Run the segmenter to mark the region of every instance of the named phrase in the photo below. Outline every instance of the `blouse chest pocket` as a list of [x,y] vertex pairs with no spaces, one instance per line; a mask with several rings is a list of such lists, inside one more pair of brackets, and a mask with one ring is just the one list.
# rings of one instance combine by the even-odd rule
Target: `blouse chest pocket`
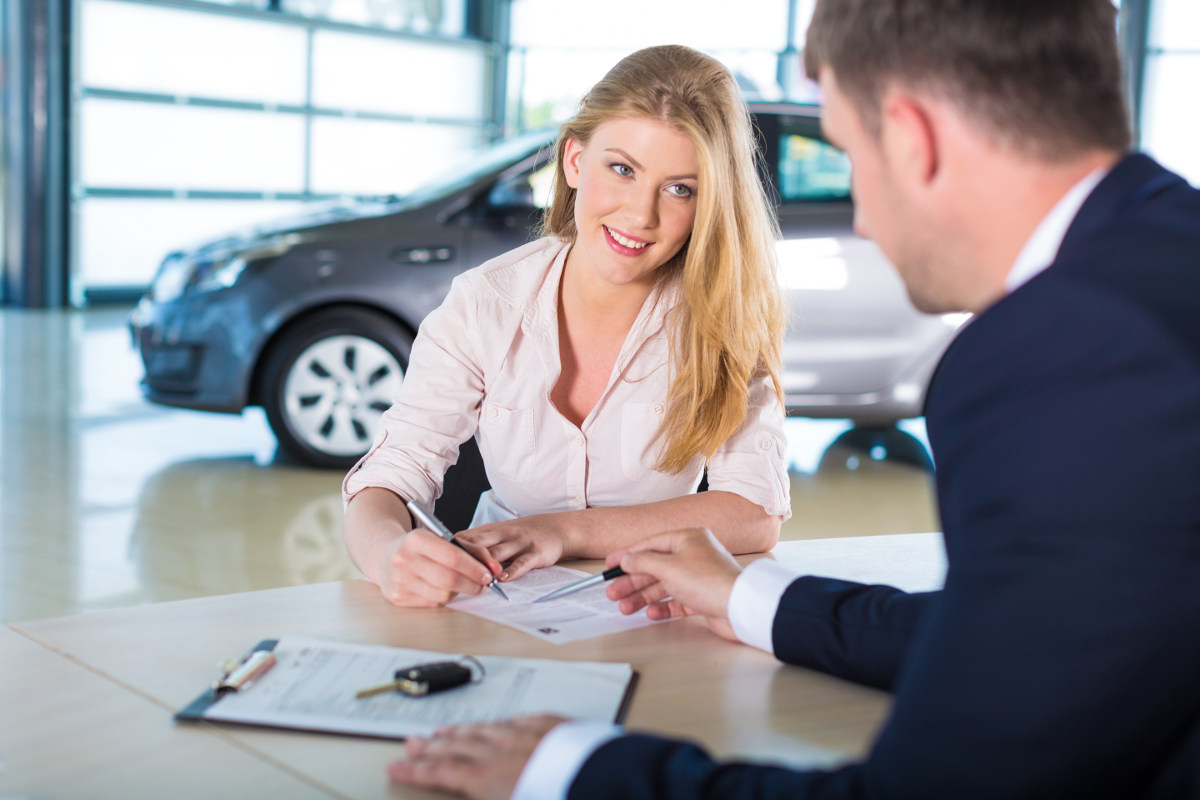
[[489,473],[498,479],[519,482],[527,479],[532,469],[536,452],[532,409],[510,409],[486,400],[482,406],[478,432],[480,451]]
[[664,419],[664,403],[647,403],[645,404],[627,404],[622,408],[621,443],[621,455],[622,471],[627,479],[638,480],[648,478],[654,471],[658,460],[660,439],[659,431]]

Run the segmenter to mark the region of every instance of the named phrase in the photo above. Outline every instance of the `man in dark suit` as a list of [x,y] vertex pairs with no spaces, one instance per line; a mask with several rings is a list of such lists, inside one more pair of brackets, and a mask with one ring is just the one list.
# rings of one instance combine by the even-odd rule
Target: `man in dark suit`
[[630,573],[608,589],[627,614],[644,607],[653,618],[699,613],[722,635],[772,650],[781,660],[893,691],[893,711],[864,761],[837,770],[804,772],[747,764],[719,764],[693,744],[541,718],[459,730],[411,745],[409,761],[392,765],[394,778],[480,796],[541,797],[600,798],[1163,798],[1200,797],[1200,193],[1144,155],[1131,154],[1110,0],[819,0],[808,35],[805,66],[824,88],[824,127],[853,160],[857,226],[890,256],[918,307],[931,312],[972,311],[978,315],[949,348],[929,391],[926,414],[949,566],[944,590],[923,595],[786,572],[767,559],[741,570],[703,531],[668,532],[610,558]]

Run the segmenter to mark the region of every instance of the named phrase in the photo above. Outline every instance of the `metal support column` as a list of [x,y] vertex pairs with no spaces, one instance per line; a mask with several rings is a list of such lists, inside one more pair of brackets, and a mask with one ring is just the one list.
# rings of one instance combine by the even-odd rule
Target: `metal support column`
[[489,89],[490,101],[488,110],[489,122],[489,137],[495,139],[513,135],[519,130],[520,120],[507,119],[508,62],[511,48],[509,25],[511,0],[466,0],[467,19],[466,30],[467,36],[481,39],[490,43],[491,80]]
[[70,0],[3,0],[4,30],[2,93],[4,100],[3,116],[4,230],[4,249],[0,257],[0,295],[6,303],[27,307],[62,307],[68,304],[68,182],[69,64],[68,57]]
[[1151,0],[1121,0],[1119,19],[1119,42],[1124,70],[1126,102],[1130,113],[1135,149],[1140,143],[1142,102]]

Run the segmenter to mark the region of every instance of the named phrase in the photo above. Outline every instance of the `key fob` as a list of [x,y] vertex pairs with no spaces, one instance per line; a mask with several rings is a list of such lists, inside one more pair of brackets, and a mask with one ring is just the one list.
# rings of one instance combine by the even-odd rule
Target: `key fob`
[[472,674],[470,668],[458,662],[444,661],[416,665],[396,670],[394,676],[397,691],[412,697],[419,697],[443,691],[467,684],[472,680]]

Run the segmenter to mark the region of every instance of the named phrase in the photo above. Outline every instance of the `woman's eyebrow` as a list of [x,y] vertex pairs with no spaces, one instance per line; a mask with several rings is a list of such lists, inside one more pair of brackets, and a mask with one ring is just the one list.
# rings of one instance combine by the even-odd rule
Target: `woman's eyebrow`
[[[613,147],[614,148],[606,148],[606,152],[614,153],[626,161],[636,169],[642,170],[643,166],[630,154],[622,149]],[[697,174],[683,174],[685,175],[667,176],[666,180],[698,180]]]

